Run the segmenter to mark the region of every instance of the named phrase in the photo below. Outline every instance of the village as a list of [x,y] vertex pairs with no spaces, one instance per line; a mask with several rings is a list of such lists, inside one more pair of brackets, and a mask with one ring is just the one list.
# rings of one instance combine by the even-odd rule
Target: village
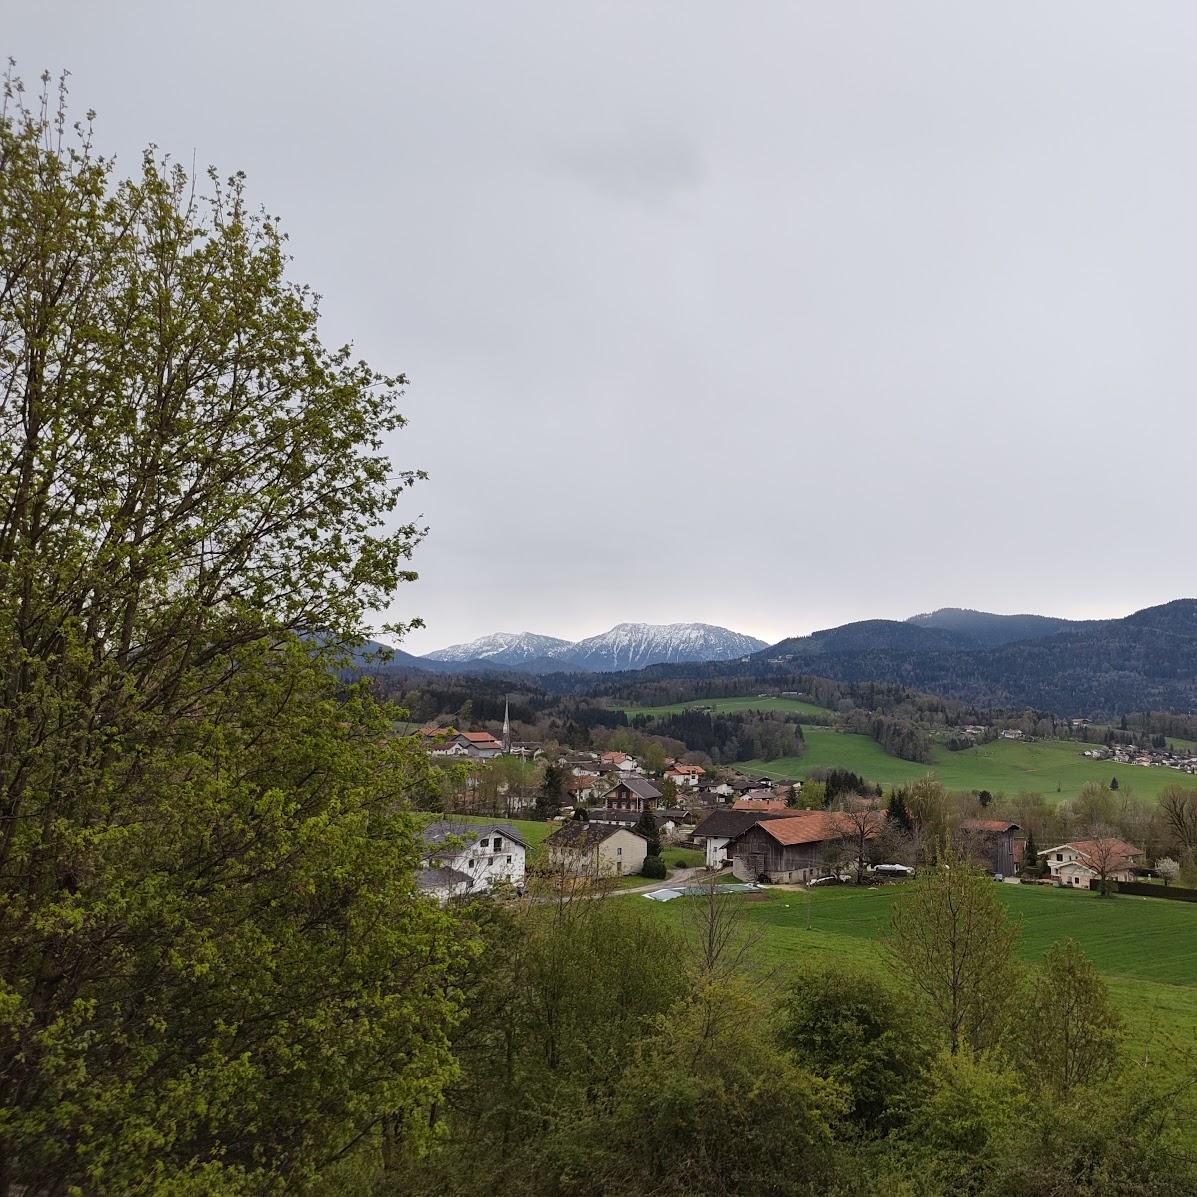
[[[469,778],[460,809],[427,825],[422,832],[425,850],[418,882],[421,891],[441,901],[495,891],[524,894],[530,873],[537,870],[580,885],[643,877],[645,891],[666,878],[664,863],[655,864],[665,846],[699,850],[703,861],[684,876],[752,885],[813,887],[829,884],[881,884],[911,878],[930,850],[905,813],[875,797],[847,793],[831,809],[803,807],[803,782],[778,780],[669,759],[655,775],[627,752],[556,750],[512,741],[506,717],[501,738],[486,732],[422,727],[419,736],[430,758],[487,762],[503,757],[543,761],[563,779],[562,794],[546,821],[556,826],[543,840],[543,854],[534,871],[528,838],[503,818],[488,819],[471,800]],[[1088,888],[1150,877],[1143,850],[1112,834],[1096,834],[1038,850],[1016,822],[979,814],[956,819],[950,828],[957,847],[998,881],[1029,882],[1069,888]],[[510,817],[531,813],[538,797],[501,784],[503,812]]]

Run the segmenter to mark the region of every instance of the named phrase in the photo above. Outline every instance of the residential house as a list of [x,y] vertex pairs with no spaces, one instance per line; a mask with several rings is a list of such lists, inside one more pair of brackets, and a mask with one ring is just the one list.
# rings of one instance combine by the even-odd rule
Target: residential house
[[470,823],[441,820],[429,824],[421,831],[424,846],[423,869],[418,881],[421,889],[439,894],[445,886],[459,893],[475,894],[488,891],[498,882],[522,884],[526,869],[527,843],[512,826],[502,823]]
[[662,796],[660,791],[649,779],[638,777],[624,777],[606,793],[605,806],[612,809],[641,811],[655,808],[659,803]]
[[1141,865],[1143,854],[1141,850],[1117,838],[1107,837],[1065,843],[1039,852],[1038,856],[1046,860],[1050,874],[1059,884],[1069,887],[1088,888],[1091,881],[1098,878],[1104,873],[1107,881],[1132,881],[1135,877],[1135,868]]
[[[664,841],[673,841],[683,834],[682,829],[687,812],[683,810],[654,810],[650,812],[656,825],[658,837]],[[602,807],[587,811],[587,816],[590,822],[598,824],[607,824],[635,828],[643,816],[643,812]]]
[[735,800],[730,808],[734,811],[783,812],[788,810],[785,800],[779,798],[763,797],[752,794]]
[[675,783],[678,788],[696,788],[705,773],[704,768],[698,765],[682,764],[674,764],[665,770],[663,776]]
[[644,837],[624,826],[570,820],[543,841],[550,867],[566,870],[575,877],[600,877],[639,873],[647,854],[648,841]]
[[465,748],[465,755],[472,759],[491,759],[502,754],[502,745],[494,736],[487,732],[460,732],[457,739]]
[[[830,871],[827,857],[844,850],[845,844],[856,838],[855,818],[842,813],[819,810],[796,812],[786,817],[762,819],[735,838],[727,848],[736,878],[749,883],[764,879],[772,883],[803,883]],[[883,816],[879,811],[868,812],[869,822],[866,838],[874,838],[882,826]]]
[[962,820],[960,827],[969,854],[991,872],[1012,875],[1016,873],[1021,864],[1024,841],[1014,839],[1020,825],[1004,820],[976,818]]
[[737,811],[733,808],[713,810],[698,823],[690,837],[705,850],[705,864],[708,869],[719,869],[728,863],[727,846],[737,837],[763,819],[783,817],[771,812]]

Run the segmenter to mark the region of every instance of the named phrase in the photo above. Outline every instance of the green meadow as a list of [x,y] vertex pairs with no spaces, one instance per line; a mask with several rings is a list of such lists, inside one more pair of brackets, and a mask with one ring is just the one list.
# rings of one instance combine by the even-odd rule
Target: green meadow
[[709,709],[716,713],[734,713],[746,711],[775,711],[799,715],[828,717],[834,713],[825,708],[799,699],[778,697],[728,697],[724,698],[706,698],[658,706],[625,706],[621,708],[630,719],[638,715],[661,716],[680,713],[690,709]]
[[[1029,964],[1039,960],[1054,941],[1074,938],[1104,976],[1136,1042],[1145,1045],[1166,1036],[1197,1047],[1197,904],[1127,896],[1102,899],[1094,895],[1036,886],[994,885],[997,894],[1020,925],[1019,952]],[[900,884],[874,888],[828,887],[808,891],[771,889],[760,898],[745,898],[747,923],[764,934],[757,949],[763,963],[784,969],[822,963],[849,962],[868,969],[883,967],[882,941]],[[685,899],[657,904],[641,900],[652,916],[681,921]]]
[[1122,789],[1142,798],[1154,799],[1166,786],[1190,780],[1168,769],[1144,767],[1087,759],[1082,754],[1087,745],[1071,741],[1038,741],[1033,743],[999,740],[955,753],[936,743],[931,764],[920,764],[891,757],[871,738],[827,728],[803,727],[806,749],[804,756],[742,762],[737,766],[745,771],[778,778],[800,779],[811,767],[842,767],[883,785],[899,784],[932,773],[950,790],[985,790],[1010,793],[1026,790],[1041,792],[1049,802],[1076,796],[1087,782],[1107,783],[1116,775]]

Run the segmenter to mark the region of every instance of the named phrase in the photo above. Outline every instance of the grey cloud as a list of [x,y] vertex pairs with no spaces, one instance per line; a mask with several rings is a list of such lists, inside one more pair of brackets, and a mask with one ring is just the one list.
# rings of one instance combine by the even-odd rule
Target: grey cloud
[[1197,432],[1197,158],[1187,152],[1197,115],[1197,6],[1178,0],[984,4],[661,1],[647,4],[382,0],[211,0],[199,7],[130,0],[9,6],[0,39],[28,76],[66,65],[80,108],[97,108],[99,144],[129,163],[149,140],[182,159],[248,171],[252,196],[285,218],[297,276],[324,294],[325,335],[410,378],[407,427],[391,445],[397,465],[430,471],[403,514],[423,512],[432,531],[415,560],[422,580],[398,593],[392,615],[427,618],[408,646],[420,652],[506,627],[576,639],[623,621],[706,621],[771,639],[847,620],[955,605],[1085,616],[1112,614],[1197,591],[1197,565],[1185,539]]

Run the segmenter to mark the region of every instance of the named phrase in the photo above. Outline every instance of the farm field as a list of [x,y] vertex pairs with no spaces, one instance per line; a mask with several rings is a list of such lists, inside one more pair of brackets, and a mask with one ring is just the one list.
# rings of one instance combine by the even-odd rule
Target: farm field
[[737,766],[750,773],[797,780],[813,767],[838,767],[852,770],[867,779],[884,785],[899,784],[933,772],[948,789],[1014,793],[1023,790],[1041,792],[1049,802],[1076,796],[1087,782],[1107,783],[1116,775],[1123,790],[1142,798],[1153,799],[1170,784],[1195,784],[1195,780],[1167,769],[1088,760],[1081,755],[1085,746],[1074,741],[1039,741],[1030,744],[1000,740],[955,753],[935,744],[932,764],[911,763],[889,755],[870,737],[810,726],[803,728],[807,751],[803,756],[743,762]]
[[[1020,924],[1020,954],[1029,964],[1038,961],[1053,942],[1071,937],[1079,944],[1106,979],[1137,1043],[1144,1044],[1165,1035],[1197,1047],[1197,904],[1124,896],[1102,899],[1088,893],[1073,893],[1043,887],[994,884],[996,891]],[[774,890],[748,904],[748,921],[765,935],[758,950],[763,962],[778,967],[842,961],[868,968],[883,968],[881,942],[900,886],[860,889],[848,886],[810,890]],[[681,902],[645,903],[650,916],[681,920]]]
[[717,713],[730,713],[754,710],[771,711],[810,716],[830,716],[834,713],[826,708],[798,699],[777,697],[732,697],[728,698],[706,698],[653,707],[635,706],[625,706],[621,708],[630,719],[638,715],[660,716],[680,713],[686,709],[708,708]]

